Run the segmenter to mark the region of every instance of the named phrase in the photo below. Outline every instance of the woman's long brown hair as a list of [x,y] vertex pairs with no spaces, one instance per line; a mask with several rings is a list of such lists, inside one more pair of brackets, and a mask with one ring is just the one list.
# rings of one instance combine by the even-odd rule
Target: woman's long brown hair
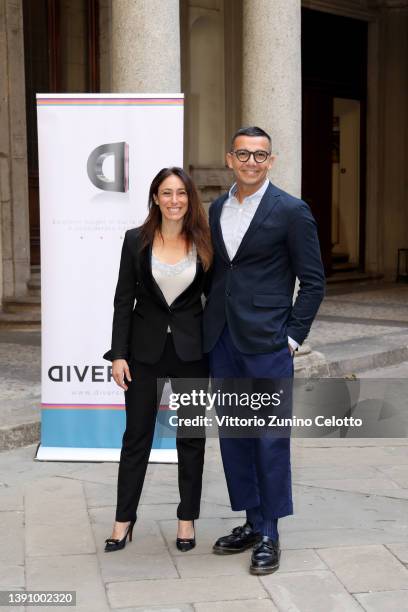
[[147,217],[141,228],[141,238],[142,248],[152,244],[156,233],[157,232],[161,233],[162,216],[159,206],[155,204],[153,196],[157,196],[160,185],[168,177],[174,175],[180,178],[184,185],[188,196],[188,206],[187,211],[183,219],[182,233],[184,236],[189,250],[194,243],[197,253],[202,263],[204,270],[208,270],[211,266],[213,255],[209,225],[207,219],[204,209],[198,194],[197,189],[189,175],[181,167],[163,168],[154,178],[150,187],[148,201],[149,212]]

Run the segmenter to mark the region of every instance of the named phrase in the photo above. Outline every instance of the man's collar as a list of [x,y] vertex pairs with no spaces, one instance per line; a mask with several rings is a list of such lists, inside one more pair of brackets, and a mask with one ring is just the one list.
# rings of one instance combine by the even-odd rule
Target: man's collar
[[[261,199],[264,194],[266,191],[270,182],[268,178],[266,178],[262,186],[254,193],[249,196],[248,196],[244,199]],[[237,189],[237,185],[235,182],[230,189],[228,194],[228,198],[235,197]]]

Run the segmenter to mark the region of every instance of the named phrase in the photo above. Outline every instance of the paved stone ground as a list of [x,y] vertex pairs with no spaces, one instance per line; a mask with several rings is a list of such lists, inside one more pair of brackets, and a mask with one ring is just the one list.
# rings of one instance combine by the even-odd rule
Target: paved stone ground
[[2,535],[0,551],[0,589],[68,589],[77,591],[77,609],[92,612],[112,610],[220,611],[241,610],[319,612],[363,610],[369,611],[408,610],[408,449],[406,440],[295,440],[292,444],[295,516],[280,520],[282,554],[280,571],[273,575],[261,578],[250,576],[248,570],[250,551],[226,558],[211,554],[213,540],[244,520],[241,513],[231,513],[216,440],[208,440],[201,517],[196,524],[198,547],[187,553],[180,553],[175,546],[177,496],[176,465],[149,465],[133,542],[120,552],[111,555],[103,552],[103,540],[109,536],[114,514],[117,464],[34,462],[35,446],[3,452],[0,457],[0,503]]
[[[91,612],[144,610],[214,612],[244,611],[319,612],[408,610],[408,441],[404,439],[324,439],[292,440],[295,515],[280,521],[282,554],[280,571],[259,579],[248,574],[250,552],[223,558],[211,554],[213,540],[244,520],[241,514],[230,511],[217,441],[208,439],[201,516],[197,524],[197,548],[185,554],[178,552],[175,546],[177,492],[176,465],[149,465],[133,542],[114,555],[103,553],[103,540],[110,535],[114,512],[117,464],[35,462],[35,445],[0,453],[0,510],[1,514],[0,589],[56,590],[67,589],[77,590],[77,610]],[[404,359],[408,286],[395,286],[341,293],[327,297],[310,338],[310,345],[350,366],[350,351],[365,363],[364,378],[408,378],[408,360]],[[0,395],[3,429],[36,417],[32,406],[39,403],[39,335],[4,333],[0,337]],[[345,325],[354,325],[355,335],[346,336]],[[344,320],[337,321],[337,304]],[[371,359],[382,352],[389,357]],[[323,330],[329,324],[330,333]]]

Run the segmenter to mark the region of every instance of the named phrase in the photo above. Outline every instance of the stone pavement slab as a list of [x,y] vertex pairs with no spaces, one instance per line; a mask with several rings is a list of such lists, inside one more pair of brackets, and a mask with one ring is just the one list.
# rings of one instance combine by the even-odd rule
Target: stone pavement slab
[[317,551],[319,555],[345,586],[350,593],[357,593],[371,591],[378,591],[408,589],[408,572],[384,546],[374,545],[370,546],[328,548]]
[[197,603],[194,605],[196,612],[250,612],[278,612],[278,610],[271,600],[262,600],[250,599],[252,600],[240,601],[232,601]]
[[0,485],[0,511],[20,510],[21,512],[24,508],[23,493],[23,486],[10,486],[3,483],[3,486]]
[[328,569],[317,554],[315,550],[309,549],[304,550],[300,549],[292,550],[286,549],[281,552],[280,571],[285,572],[294,572],[310,570],[319,570]]
[[83,485],[88,507],[89,508],[99,508],[108,506],[114,509],[110,511],[113,515],[116,504],[117,490],[117,486],[113,484],[103,484],[85,481],[84,480]]
[[5,590],[12,590],[20,588],[25,586],[25,571],[24,562],[20,565],[16,565],[12,564],[8,561],[1,560],[0,563],[0,589]]
[[[403,446],[408,447],[408,438],[359,438],[343,438],[325,437],[323,438],[301,438],[295,439],[291,442],[293,446],[292,450],[296,453],[297,449],[310,448],[333,448],[340,447],[343,449],[347,449],[350,447],[366,448],[373,447],[377,447],[381,448]],[[360,466],[356,466],[357,472],[360,468]],[[378,468],[377,465],[374,469]]]
[[280,520],[282,546],[286,549],[305,549],[320,547],[340,546],[352,544],[360,544],[408,542],[408,505],[407,501],[372,495],[321,489],[313,487],[306,487],[294,485],[294,499],[295,515]]
[[270,594],[273,601],[277,606],[279,610],[290,612],[294,611],[311,612],[346,612],[361,611],[360,607],[353,597],[347,591],[338,579],[329,571],[314,571],[285,573],[280,571],[260,579]]
[[172,558],[168,552],[163,552],[159,554],[149,555],[139,553],[135,553],[135,547],[130,544],[126,548],[118,561],[117,556],[109,553],[101,553],[99,556],[99,562],[102,579],[105,584],[111,582],[144,580],[145,579],[151,580],[177,578],[179,575],[174,565]]
[[261,598],[267,598],[268,594],[256,577],[248,576],[226,576],[206,578],[181,578],[170,580],[145,580],[129,582],[108,583],[107,592],[110,605],[114,609],[131,605],[136,602],[140,605],[150,605],[153,601],[159,605],[167,605],[182,603],[195,603],[228,600],[243,600]]
[[334,466],[308,467],[301,467],[297,465],[292,469],[292,479],[297,483],[304,483],[317,481],[322,479],[341,480],[351,478],[364,480],[374,478],[380,475],[377,469],[371,466],[361,466],[357,465],[353,466],[343,466],[339,468]]
[[23,485],[38,478],[42,478],[55,475],[62,476],[68,475],[73,471],[78,469],[78,464],[71,462],[35,462],[36,444],[15,449],[0,452],[0,486],[2,487]]
[[408,461],[407,440],[404,439],[403,445],[393,446],[380,446],[381,442],[376,446],[364,446],[364,440],[359,442],[360,446],[352,447],[347,439],[345,447],[349,447],[346,452],[340,445],[335,444],[331,446],[329,440],[325,440],[326,447],[303,447],[299,445],[293,445],[293,463],[295,467],[327,466],[332,465],[338,468],[342,467],[363,466],[381,466],[408,465]]
[[175,561],[178,572],[182,578],[191,578],[221,576],[248,576],[248,571],[250,559],[250,551],[240,554],[230,555],[227,557],[213,554],[208,547],[206,554],[186,555],[175,556]]
[[385,475],[401,487],[408,489],[408,465],[396,465],[389,467],[379,466],[378,469]]
[[[75,555],[65,554],[60,556],[46,557],[28,557],[26,565],[26,585],[28,590],[76,590],[76,607],[72,610],[87,612],[108,612],[109,608],[106,598],[104,586],[100,574],[96,556],[88,554]],[[56,607],[46,607],[47,611],[60,612],[62,606]],[[37,612],[39,608],[31,605],[27,610]],[[70,532],[71,537],[75,537],[75,532]],[[61,553],[66,552],[61,549]]]
[[187,604],[176,604],[178,605],[162,606],[137,606],[129,608],[122,608],[118,609],[118,612],[195,612],[193,605]]
[[28,556],[48,556],[57,555],[62,553],[70,555],[95,552],[95,545],[89,523],[82,483],[65,478],[53,477],[43,479],[27,484],[25,497],[26,513],[26,548]]
[[388,544],[387,547],[403,564],[408,565],[408,544],[403,544],[395,543],[393,544]]
[[[304,529],[298,531],[282,532],[282,548],[295,550],[314,547],[319,548],[338,546],[348,546],[350,545],[363,546],[370,544],[394,542],[398,539],[398,535],[390,533],[380,529],[376,530],[360,528],[324,529]],[[405,533],[403,538],[408,539]]]
[[226,487],[225,480],[219,473],[218,477],[211,482],[211,486],[206,486],[205,481],[203,484],[202,501],[209,504],[216,504],[225,506],[229,506],[229,500],[228,493]]
[[403,489],[396,483],[386,478],[372,478],[364,480],[360,479],[348,478],[340,479],[333,479],[297,480],[297,483],[321,488],[333,489],[341,491],[354,491],[362,493],[368,493],[376,495],[383,495],[403,499],[408,499],[408,489]]
[[[81,463],[76,463],[70,464],[74,467],[70,473],[70,478],[79,480],[83,482],[89,483],[111,485],[116,487],[118,471],[118,463],[116,462],[109,463],[108,461],[103,463],[89,463],[85,464]],[[149,476],[149,468],[147,474]]]
[[404,590],[399,591],[387,591],[372,593],[355,594],[356,599],[367,612],[383,612],[387,611],[406,612],[408,611],[408,592]]
[[[179,573],[181,577],[205,577],[225,575],[248,575],[248,570],[250,562],[251,550],[241,554],[231,555],[226,558],[225,556],[215,555],[210,552],[207,554],[191,556],[182,555],[175,557],[175,562]],[[314,570],[327,569],[327,567],[314,550],[283,550],[280,562],[280,571],[285,572],[291,571]]]
[[179,503],[179,493],[176,480],[173,478],[167,483],[158,483],[146,481],[147,486],[143,488],[141,499],[141,503],[154,504],[161,503],[165,500],[170,503]]
[[24,550],[24,513],[20,511],[14,511],[10,512],[6,511],[1,513],[0,538],[1,536],[0,557],[0,563],[4,566],[8,564],[18,566],[24,564],[25,551]]
[[[334,529],[345,528],[370,529],[378,532],[384,530],[397,536],[402,524],[407,525],[406,511],[408,507],[407,500],[396,499],[381,495],[376,495],[331,489],[324,489],[314,486],[294,484],[293,488],[294,492],[295,515],[281,519],[281,523],[289,531],[303,529]],[[315,512],[315,507],[319,507],[319,514]]]

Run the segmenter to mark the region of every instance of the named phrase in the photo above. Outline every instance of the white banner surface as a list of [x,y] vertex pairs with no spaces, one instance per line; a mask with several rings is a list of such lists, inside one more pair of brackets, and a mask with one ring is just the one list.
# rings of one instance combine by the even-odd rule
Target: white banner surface
[[[111,379],[111,366],[101,356],[110,347],[113,301],[122,243],[125,231],[140,224],[146,218],[148,189],[154,176],[163,166],[183,166],[183,94],[38,94],[37,99],[40,180],[42,317],[42,425],[41,444],[37,458],[84,458],[118,457],[124,426],[124,394]],[[159,448],[174,448],[173,441],[155,436],[155,457]]]

